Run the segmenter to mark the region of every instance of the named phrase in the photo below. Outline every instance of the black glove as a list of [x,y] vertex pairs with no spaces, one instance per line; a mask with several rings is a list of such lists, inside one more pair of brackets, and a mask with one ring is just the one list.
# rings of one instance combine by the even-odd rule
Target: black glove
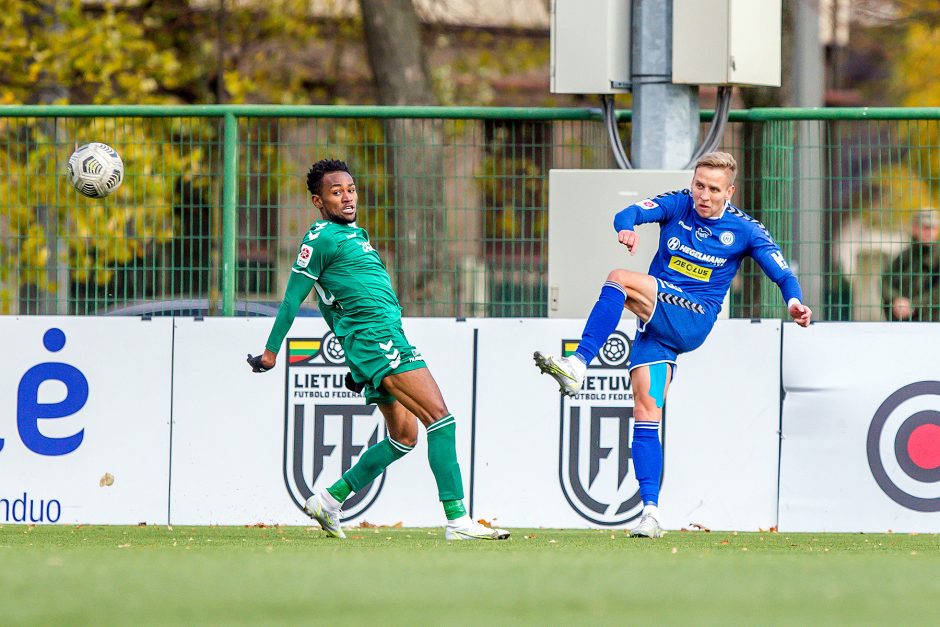
[[359,383],[354,380],[351,373],[347,372],[345,376],[345,387],[351,391],[357,393],[361,393],[365,386],[365,383]]
[[252,367],[252,371],[256,373],[262,373],[271,369],[261,364],[262,355],[254,356],[254,357],[249,353],[247,356],[247,363]]

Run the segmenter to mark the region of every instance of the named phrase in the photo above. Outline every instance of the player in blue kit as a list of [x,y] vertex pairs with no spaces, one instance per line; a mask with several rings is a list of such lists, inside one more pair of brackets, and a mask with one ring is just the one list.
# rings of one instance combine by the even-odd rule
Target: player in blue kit
[[558,381],[562,393],[573,397],[579,392],[588,366],[617,326],[624,306],[637,316],[637,331],[628,363],[635,403],[632,454],[644,508],[640,521],[630,534],[636,537],[661,537],[664,533],[659,523],[658,501],[663,459],[659,430],[666,394],[675,370],[677,355],[699,348],[711,331],[732,281],[744,257],[751,256],[767,276],[779,286],[792,320],[804,328],[810,324],[812,311],[802,303],[801,286],[765,226],[730,203],[737,167],[732,154],[714,151],[701,157],[696,163],[690,190],[670,192],[629,206],[615,215],[614,226],[619,241],[634,255],[640,241],[634,226],[654,222],[660,225],[659,247],[647,274],[622,269],[612,270],[586,323],[576,352],[567,358],[534,352],[535,365]]

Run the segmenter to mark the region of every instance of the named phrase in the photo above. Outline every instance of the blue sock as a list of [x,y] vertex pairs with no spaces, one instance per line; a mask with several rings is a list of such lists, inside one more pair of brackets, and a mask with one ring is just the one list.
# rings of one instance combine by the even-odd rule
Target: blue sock
[[611,281],[607,281],[602,288],[599,298],[592,310],[585,325],[580,342],[575,354],[587,364],[591,363],[620,321],[627,296],[624,288],[618,283]]
[[663,454],[659,436],[659,423],[636,421],[633,430],[632,455],[636,474],[640,487],[640,493],[644,504],[650,504],[657,505],[663,466]]

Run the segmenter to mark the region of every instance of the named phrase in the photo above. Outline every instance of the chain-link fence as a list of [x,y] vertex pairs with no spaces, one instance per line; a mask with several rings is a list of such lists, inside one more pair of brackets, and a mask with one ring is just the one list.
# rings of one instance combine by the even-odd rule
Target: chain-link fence
[[[599,111],[583,109],[226,106],[26,107],[0,108],[0,314],[166,313],[263,315],[276,309],[302,234],[317,217],[304,182],[310,163],[327,156],[348,161],[360,190],[360,219],[387,265],[408,316],[544,316],[547,312],[548,171],[553,168],[615,168]],[[915,319],[940,319],[940,269],[932,243],[909,247],[911,234],[937,204],[939,109],[783,110],[733,111],[722,147],[736,155],[741,166],[735,203],[768,225],[801,278],[807,301],[823,320],[874,320],[903,318],[886,299],[908,298]],[[85,199],[65,181],[65,164],[74,147],[91,140],[112,144],[123,157],[127,174],[122,188],[104,200]],[[732,317],[784,316],[778,289],[748,262],[732,286]],[[620,112],[621,132],[629,138],[629,112]]]

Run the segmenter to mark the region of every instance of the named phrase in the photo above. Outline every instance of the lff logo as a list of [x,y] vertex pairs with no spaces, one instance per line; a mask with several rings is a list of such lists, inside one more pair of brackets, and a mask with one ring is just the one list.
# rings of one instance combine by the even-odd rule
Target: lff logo
[[[64,418],[73,415],[82,409],[88,400],[89,388],[87,379],[77,367],[62,362],[50,361],[37,364],[28,369],[19,381],[17,392],[16,422],[20,439],[29,450],[40,455],[59,456],[71,453],[78,449],[84,438],[84,429],[65,437],[51,437],[43,434],[39,427],[40,420]],[[43,335],[43,346],[51,353],[57,353],[65,347],[67,337],[61,329],[51,328]],[[43,383],[57,381],[64,385],[65,395],[61,400],[46,402],[40,401],[40,389]],[[0,437],[0,451],[4,449],[5,440]]]

